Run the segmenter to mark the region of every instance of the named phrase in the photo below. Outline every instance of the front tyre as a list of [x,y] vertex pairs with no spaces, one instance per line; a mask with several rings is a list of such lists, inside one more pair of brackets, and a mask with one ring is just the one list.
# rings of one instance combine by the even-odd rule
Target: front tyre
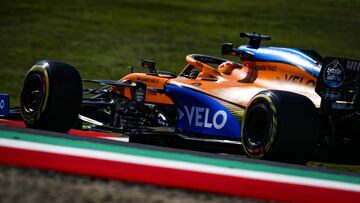
[[82,98],[82,81],[79,73],[73,66],[63,63],[48,60],[44,60],[36,63],[27,73],[24,79],[22,91],[20,97],[20,107],[22,116],[26,126],[32,128],[55,131],[61,132],[65,132],[69,131],[75,122],[80,111]]
[[245,113],[242,129],[242,139],[243,147],[247,155],[253,158],[281,161],[296,163],[305,163],[315,151],[316,146],[318,139],[318,129],[317,112],[315,107],[311,100],[304,96],[290,92],[282,91],[273,90],[261,92],[254,96],[250,102]]

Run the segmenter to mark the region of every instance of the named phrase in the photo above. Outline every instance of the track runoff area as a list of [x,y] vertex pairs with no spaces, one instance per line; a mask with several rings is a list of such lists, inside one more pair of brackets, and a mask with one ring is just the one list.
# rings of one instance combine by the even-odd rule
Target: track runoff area
[[23,128],[22,122],[17,122],[0,119],[0,164],[51,170],[62,172],[117,180],[121,180],[202,191],[268,200],[300,202],[360,202],[360,176],[352,174],[341,174],[309,167],[290,165],[264,161],[259,161],[228,156],[136,144],[123,142],[127,140],[112,134],[72,130],[68,134],[64,134]]

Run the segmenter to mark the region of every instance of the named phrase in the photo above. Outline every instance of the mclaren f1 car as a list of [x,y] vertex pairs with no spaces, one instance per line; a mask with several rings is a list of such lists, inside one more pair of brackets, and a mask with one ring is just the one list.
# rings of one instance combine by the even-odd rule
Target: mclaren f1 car
[[[81,126],[85,122],[90,129],[107,130],[128,134],[131,140],[132,136],[139,136],[148,129],[161,128],[169,129],[182,139],[201,140],[205,142],[236,143],[242,146],[247,155],[254,158],[283,161],[306,161],[317,150],[324,148],[336,142],[358,141],[360,133],[359,99],[360,61],[342,58],[329,57],[323,58],[315,51],[292,48],[268,47],[260,45],[262,40],[270,40],[269,36],[252,33],[241,33],[240,36],[249,39],[249,43],[236,48],[230,43],[223,43],[222,54],[232,56],[241,60],[236,62],[221,58],[199,54],[191,54],[186,57],[187,66],[178,75],[157,69],[154,61],[142,60],[142,67],[146,69],[146,73],[131,73],[118,80],[82,80],[77,70],[72,66],[64,63],[47,60],[37,62],[26,74],[21,95],[21,115],[27,127],[64,132],[75,126]],[[83,89],[83,82],[100,84],[94,88]]]

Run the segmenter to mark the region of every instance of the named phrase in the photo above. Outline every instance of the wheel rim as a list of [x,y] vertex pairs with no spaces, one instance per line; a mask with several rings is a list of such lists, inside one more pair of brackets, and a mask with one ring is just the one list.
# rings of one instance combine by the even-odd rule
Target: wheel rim
[[258,104],[254,105],[248,113],[247,118],[245,129],[247,138],[246,141],[247,146],[251,149],[261,148],[265,146],[268,141],[269,136],[272,129],[272,123],[271,114],[267,109],[265,105],[265,104],[260,103],[262,104]]
[[24,84],[23,95],[22,94],[23,99],[23,103],[24,111],[27,113],[31,114],[38,111],[41,105],[43,98],[43,83],[41,75],[37,74],[33,74],[28,77]]

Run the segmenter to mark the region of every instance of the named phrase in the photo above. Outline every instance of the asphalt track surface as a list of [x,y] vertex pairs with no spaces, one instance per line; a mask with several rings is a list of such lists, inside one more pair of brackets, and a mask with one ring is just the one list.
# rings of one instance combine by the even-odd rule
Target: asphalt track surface
[[159,203],[193,203],[197,202],[212,203],[247,203],[266,202],[259,200],[242,198],[225,195],[171,188],[161,187],[145,184],[138,184],[130,182],[118,181],[74,175],[42,170],[5,166],[0,166],[0,202],[4,203],[25,202],[33,203],[36,202],[50,202],[54,203],[69,202],[85,203],[100,202],[114,203],[119,202],[130,203],[134,202]]
[[[19,200],[22,202],[47,201],[54,198],[54,191],[60,191],[71,195],[71,191],[80,191],[69,196],[59,195],[55,202],[62,202],[71,200],[78,202],[95,202],[102,201],[111,202],[114,200],[122,202],[137,202],[147,200],[147,202],[238,202],[252,202],[255,200],[213,194],[201,192],[191,192],[187,190],[173,189],[148,185],[141,185],[132,183],[91,178],[80,176],[75,176],[52,172],[46,172],[39,170],[28,170],[6,166],[2,166],[0,171],[0,181],[2,190],[4,194],[0,194],[1,198],[0,202],[13,202]],[[302,166],[248,159],[240,156],[234,156],[177,149],[124,142],[111,139],[98,138],[93,136],[82,136],[58,133],[7,126],[0,126],[0,129],[10,131],[44,135],[51,137],[63,138],[77,140],[84,140],[96,143],[124,146],[142,149],[193,155],[203,157],[242,162],[249,163],[257,163],[266,165],[293,168],[299,169],[305,171],[316,171],[337,174],[338,172],[324,169]],[[92,199],[88,190],[81,192],[81,188],[91,188],[93,187],[98,188],[99,193],[93,192],[94,196]],[[113,188],[121,188],[122,192],[112,194],[106,191],[120,191],[119,189],[110,189]],[[21,196],[16,195],[17,191],[11,191],[18,188],[23,195]],[[47,187],[44,183],[49,182],[54,182],[50,184],[53,187]],[[356,174],[347,174],[353,176],[359,176]],[[40,181],[34,185],[30,185],[34,182]],[[27,197],[26,193],[29,189],[29,196]],[[70,185],[62,188],[61,185]],[[4,185],[12,185],[12,187],[7,187]],[[109,189],[101,189],[105,187]],[[22,189],[21,185],[25,186]],[[61,187],[61,190],[56,187]],[[89,189],[90,191],[96,189]]]

